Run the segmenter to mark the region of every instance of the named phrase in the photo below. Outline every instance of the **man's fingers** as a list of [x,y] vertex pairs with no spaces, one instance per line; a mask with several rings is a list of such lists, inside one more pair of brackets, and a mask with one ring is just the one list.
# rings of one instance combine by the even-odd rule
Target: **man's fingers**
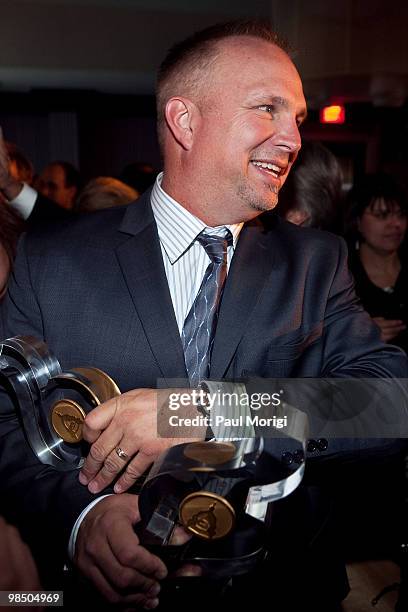
[[[89,454],[79,475],[79,479],[82,484],[88,486],[90,493],[99,493],[119,477],[115,487],[115,492],[122,493],[132,487],[137,479],[145,472],[165,448],[181,441],[172,439],[166,441],[157,439],[157,421],[156,417],[157,391],[139,389],[124,394],[107,402],[90,412],[86,417],[83,432],[84,437],[87,441],[92,443]],[[167,390],[164,397],[168,398]],[[161,400],[165,401],[162,393]]]
[[119,589],[114,587],[99,568],[95,566],[92,566],[89,571],[89,577],[98,590],[106,600],[112,604],[119,604],[123,605],[134,604],[141,606],[150,605],[152,601],[155,603],[154,607],[156,607],[158,603],[155,595],[139,593],[133,593],[127,594],[121,593]]
[[101,432],[107,428],[113,419],[117,409],[118,399],[116,397],[95,408],[87,414],[84,422],[82,431],[84,439],[91,444],[100,436]]
[[202,575],[202,569],[197,565],[189,564],[185,564],[180,568],[173,573],[171,577],[198,577]]
[[109,583],[99,568],[94,565],[90,567],[88,572],[88,576],[94,585],[106,600],[112,604],[119,604],[121,599],[120,595]]
[[[98,567],[106,580],[113,589],[121,596],[130,594],[136,591],[147,596],[156,597],[160,590],[160,584],[152,577],[145,575],[138,569],[122,564],[120,559],[117,559],[111,548],[108,555],[115,561],[108,564],[108,557],[102,557],[98,561]],[[136,545],[136,549],[141,547]],[[122,557],[125,555],[122,553]]]
[[[117,474],[124,467],[124,463],[117,454],[115,450],[117,448],[122,436],[121,432],[112,427],[101,435],[91,446],[87,457],[79,475],[79,479],[82,484],[86,485],[96,477],[101,470],[105,468],[104,473],[104,478],[101,479],[101,483],[104,483],[109,474],[113,474],[111,479],[106,482],[110,483]],[[120,465],[119,460],[123,462],[120,469],[114,473],[115,468]],[[94,491],[90,490],[94,493],[98,491]],[[105,467],[107,461],[107,466]]]
[[151,455],[140,451],[132,461],[127,466],[124,472],[115,484],[114,489],[115,493],[121,493],[127,490],[134,485],[137,479],[147,470],[154,460]]
[[123,607],[152,609],[157,607],[160,588],[159,580],[167,576],[167,569],[161,560],[141,546],[133,526],[141,519],[138,510],[138,496],[125,494],[121,496],[111,495],[99,501],[86,515],[80,527],[78,534],[74,561],[78,568],[96,587],[109,602]]
[[140,519],[137,507],[137,496],[126,494],[122,496],[111,496],[99,502],[86,516],[78,534],[75,562],[78,567],[111,603],[125,605],[137,604],[146,608],[157,607],[160,588],[159,580],[167,575],[167,571],[162,561],[142,547],[134,530],[134,524]]
[[170,539],[170,544],[173,545],[182,545],[184,544],[192,538],[192,534],[187,531],[182,527],[181,526],[177,526],[174,530]]
[[122,526],[114,524],[108,534],[108,542],[112,552],[121,566],[132,568],[143,574],[143,578],[144,590],[148,591],[156,580],[163,580],[167,575],[167,568],[161,559],[147,550],[139,544],[135,544],[135,540],[139,541],[131,525],[125,533]]
[[[84,477],[88,479],[88,489],[93,493],[97,493],[101,491],[114,481],[120,472],[125,468],[127,459],[119,456],[119,452],[125,452],[117,445],[114,450],[110,452],[102,464],[99,462],[90,462],[88,466],[84,466],[83,470],[84,470],[81,482],[86,485],[83,481]],[[130,482],[133,484],[134,480]]]

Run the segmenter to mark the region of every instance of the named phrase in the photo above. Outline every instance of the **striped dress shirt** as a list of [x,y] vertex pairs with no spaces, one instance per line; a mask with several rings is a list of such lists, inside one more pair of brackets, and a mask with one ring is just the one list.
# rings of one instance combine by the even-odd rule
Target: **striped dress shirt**
[[[233,238],[232,245],[227,248],[227,271],[229,269],[243,223],[213,227],[208,227],[200,220],[167,194],[161,187],[163,173],[159,173],[151,193],[151,204],[157,225],[163,260],[172,301],[180,336],[187,316],[201,285],[206,269],[211,261],[204,248],[195,238],[203,231],[212,235],[219,235],[224,236],[225,228],[229,229]],[[216,439],[223,439],[234,440],[254,436],[253,427],[240,426],[227,428],[223,425],[216,426],[212,425],[212,430]],[[238,412],[244,415],[249,412],[247,408],[241,408],[235,405],[227,406],[222,403],[213,405],[212,414],[215,419],[219,414],[231,419]],[[222,383],[213,381],[206,381],[211,395],[218,391],[242,393],[246,391],[243,384]]]
[[[211,261],[204,248],[195,240],[198,234],[204,230],[210,234],[223,235],[225,226],[229,229],[233,237],[233,245],[228,247],[227,258],[228,270],[243,223],[212,228],[208,227],[167,194],[161,187],[163,173],[159,173],[151,193],[151,204],[157,226],[164,265],[174,310],[180,334],[181,335],[185,319],[197,294],[207,267]],[[91,502],[81,513],[77,519],[72,530],[69,542],[68,551],[69,558],[73,561],[77,535],[82,521],[93,506],[106,496],[102,496]],[[224,438],[224,427],[220,426],[214,433],[217,438]],[[245,437],[240,430],[237,435],[226,439],[233,439]]]
[[151,193],[151,203],[158,230],[163,260],[171,297],[180,335],[182,331],[184,322],[198,292],[207,267],[211,261],[202,245],[195,239],[203,230],[210,235],[223,235],[224,229],[228,227],[233,237],[233,244],[228,247],[227,258],[228,270],[243,223],[216,227],[208,227],[200,220],[167,194],[161,187],[163,173],[159,173]]

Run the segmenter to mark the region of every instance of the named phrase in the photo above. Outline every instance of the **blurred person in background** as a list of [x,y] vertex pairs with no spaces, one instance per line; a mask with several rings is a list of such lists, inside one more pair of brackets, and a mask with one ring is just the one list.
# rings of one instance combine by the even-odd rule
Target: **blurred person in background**
[[80,212],[90,212],[115,206],[128,204],[139,197],[139,193],[134,189],[122,182],[112,177],[98,177],[89,181],[81,191],[75,205],[75,211]]
[[9,171],[12,177],[18,181],[26,183],[30,185],[32,184],[34,176],[34,169],[32,163],[20,149],[14,143],[6,142],[5,144],[7,153],[9,160]]
[[[153,195],[147,194],[136,205],[88,215],[46,237],[45,232],[29,235],[22,246],[4,310],[10,334],[23,331],[47,340],[66,366],[73,358],[111,372],[124,393],[115,403],[116,416],[119,402],[133,402],[137,410],[128,411],[117,432],[123,431],[126,463],[109,441],[99,457],[102,471],[108,450],[121,461],[110,463],[110,477],[120,473],[115,492],[93,504],[107,482],[88,463],[79,481],[75,473],[58,474],[34,461],[15,416],[2,422],[3,457],[1,487],[8,504],[18,509],[20,524],[32,527],[32,514],[39,518],[30,540],[40,562],[56,572],[64,565],[69,541],[75,565],[109,599],[126,607],[138,604],[150,609],[158,605],[157,594],[167,570],[160,560],[141,547],[132,525],[138,520],[136,495],[123,493],[138,471],[133,462],[135,426],[144,438],[136,451],[139,461],[148,447],[148,462],[159,449],[156,419],[149,409],[160,371],[169,377],[188,375],[182,339],[189,303],[176,314],[179,279],[183,298],[200,294],[200,278],[206,278],[206,260],[200,272],[185,250],[207,255],[198,238],[203,232],[221,229],[225,246],[223,267],[227,277],[212,355],[210,342],[204,348],[205,368],[221,378],[307,376],[406,375],[407,360],[401,351],[379,342],[378,333],[367,314],[357,307],[347,273],[345,247],[341,241],[322,232],[299,228],[276,218],[275,231],[267,232],[254,218],[276,205],[279,191],[301,146],[298,128],[306,113],[301,81],[289,57],[276,45],[276,34],[251,22],[215,26],[176,45],[161,65],[159,84],[159,131],[166,173],[155,183]],[[272,610],[337,610],[348,589],[334,534],[330,533],[330,501],[323,490],[302,490],[285,505],[271,532],[264,534],[270,545],[269,563],[254,574],[239,577],[221,604],[238,609],[253,606],[253,594],[270,602]],[[352,440],[333,449],[327,440],[319,452],[340,461],[355,451],[356,462],[378,452]],[[186,601],[183,609],[215,607],[211,596]],[[176,275],[167,244],[182,255]],[[279,463],[282,448],[270,448]],[[235,252],[234,237],[227,225],[240,235]],[[52,261],[46,247],[57,244]],[[205,582],[197,595],[208,595]],[[232,260],[231,272],[226,269],[228,253]],[[31,279],[31,296],[24,290]],[[133,591],[134,601],[125,598]],[[207,45],[206,64],[202,56]],[[203,327],[203,316],[196,327]]]
[[[37,569],[28,546],[24,543],[17,529],[13,526],[9,524],[0,516],[0,590],[4,591],[41,590]],[[34,609],[30,607],[29,610]]]
[[[354,465],[352,477],[349,473],[344,481],[343,475],[331,471],[334,508],[344,555],[348,560],[379,557],[389,558],[397,553],[401,535],[402,515],[406,510],[404,499],[405,481],[403,456],[395,457],[383,457],[373,471],[373,463]],[[336,157],[325,147],[319,143],[303,143],[297,160],[281,192],[276,211],[293,224],[338,232],[342,229],[340,219],[343,206],[342,183],[342,172]],[[382,183],[368,191],[362,205],[358,207],[354,226],[360,225],[362,229],[354,235],[362,243],[362,234],[367,234],[367,245],[371,245],[370,232],[364,219],[358,222],[367,206],[380,216],[378,224],[384,224],[382,217],[387,218],[387,211],[395,211],[397,220],[406,218],[402,210],[406,210],[401,197]],[[357,295],[361,290],[367,297],[363,277],[372,285],[363,269],[356,287]],[[381,309],[381,300],[374,294],[371,306],[380,308],[379,313],[387,312]],[[398,248],[402,235],[398,230],[397,243]],[[364,298],[363,305],[371,313],[369,306]],[[383,293],[382,289],[374,287],[373,291]],[[347,488],[348,498],[344,499],[344,492]],[[378,496],[378,487],[381,487],[382,495]],[[388,340],[388,336],[382,335],[382,340]],[[390,215],[391,225],[395,216]],[[378,194],[379,201],[375,199]]]
[[41,194],[54,202],[63,209],[72,210],[81,186],[81,180],[79,172],[71,163],[64,161],[53,161],[44,168],[38,178],[38,189]]
[[8,279],[15,256],[17,241],[20,234],[24,228],[24,224],[20,217],[9,208],[5,206],[1,206],[1,195],[0,198],[0,300],[6,292]]
[[[0,302],[6,293],[9,276],[12,268],[16,251],[16,247],[19,235],[23,230],[25,225],[21,218],[9,207],[4,204],[2,195],[0,193]],[[4,339],[2,318],[0,316],[0,340]]]
[[[43,174],[36,178],[36,189],[31,185],[34,178],[32,164],[16,146],[4,140],[2,131],[0,127],[0,185],[1,205],[16,213],[30,225],[38,224],[47,219],[56,219],[61,220],[69,216],[69,211],[62,207],[55,201],[44,196],[37,189],[38,184],[44,185]],[[77,189],[68,192],[75,198]],[[49,193],[51,187],[48,185]]]
[[346,221],[346,235],[348,239],[350,255],[349,262],[355,281],[356,292],[363,305],[380,329],[382,340],[399,346],[408,352],[407,322],[408,318],[408,274],[407,267],[401,255],[401,251],[407,228],[408,197],[400,185],[390,176],[380,174],[366,176],[353,187],[349,194]]
[[304,142],[293,169],[280,193],[279,201],[275,211],[287,220],[297,225],[333,231],[338,230],[338,221],[340,214],[342,198],[342,173],[339,163],[333,153],[320,143],[316,142]]

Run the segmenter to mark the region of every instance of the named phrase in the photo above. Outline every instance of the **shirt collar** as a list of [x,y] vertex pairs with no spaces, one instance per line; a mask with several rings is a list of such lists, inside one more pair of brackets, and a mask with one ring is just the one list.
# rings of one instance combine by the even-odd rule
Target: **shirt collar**
[[204,229],[210,234],[220,234],[226,227],[230,230],[233,237],[233,247],[235,248],[243,223],[214,227],[208,227],[199,219],[166,193],[161,187],[163,173],[160,173],[155,182],[151,195],[151,203],[154,216],[157,224],[159,237],[161,243],[171,263],[174,264],[188,249],[197,237]]

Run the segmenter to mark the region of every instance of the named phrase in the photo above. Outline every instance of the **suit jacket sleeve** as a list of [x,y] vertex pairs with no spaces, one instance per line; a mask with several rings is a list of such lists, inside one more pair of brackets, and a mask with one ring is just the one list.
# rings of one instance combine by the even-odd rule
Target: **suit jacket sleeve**
[[[327,295],[325,310],[322,316],[320,335],[308,345],[298,359],[294,376],[302,379],[302,385],[293,386],[292,404],[307,412],[312,426],[312,436],[319,437],[313,433],[313,425],[322,423],[325,406],[316,399],[321,388],[321,378],[350,379],[391,378],[408,379],[408,361],[406,355],[398,347],[381,342],[379,331],[361,305],[355,294],[353,280],[347,265],[347,247],[342,239],[336,239],[337,250],[331,249],[331,258],[337,251],[334,270]],[[381,433],[374,428],[365,432],[365,436],[333,437],[324,441],[323,450],[314,444],[308,446],[314,450],[307,452],[307,457],[313,464],[316,460],[351,465],[356,461],[363,461],[393,453],[397,454],[407,448],[407,440],[381,437]],[[396,419],[403,419],[406,425],[408,417],[408,404],[406,384],[402,381],[395,381],[395,405],[384,402],[384,414],[387,410]],[[249,393],[271,393],[280,389],[283,385],[271,375],[270,379],[251,378],[247,383]],[[265,440],[269,451],[280,458],[292,446],[283,439]],[[316,281],[316,308],[319,299],[318,288],[328,276],[324,271],[325,257],[319,257],[315,267]],[[339,402],[337,406],[350,414],[360,409],[357,400],[348,405]],[[330,416],[334,421],[341,416],[332,412]],[[311,401],[305,400],[310,392]],[[309,283],[313,286],[314,279],[310,278]],[[270,416],[267,410],[264,416]],[[319,272],[318,265],[323,266]]]
[[347,264],[347,246],[342,238],[339,243],[337,266],[328,297],[325,315],[323,334],[324,350],[321,377],[340,377],[360,378],[381,377],[385,378],[392,377],[406,378],[408,374],[408,363],[407,358],[403,351],[392,345],[383,343],[380,339],[380,333],[378,328],[373,322],[370,316],[363,310],[360,300],[356,297],[353,279]]
[[[49,573],[50,567],[62,568],[65,560],[70,533],[76,519],[84,507],[95,498],[78,480],[78,472],[61,473],[39,462],[26,441],[14,408],[8,396],[1,390],[0,398],[0,511],[19,527],[24,538],[32,549],[41,570],[42,562]],[[43,339],[42,315],[33,290],[25,250],[26,237],[22,237],[19,247],[19,254],[10,284],[10,292],[2,306],[5,323],[5,338],[18,334],[33,335]],[[48,557],[52,550],[52,559]]]
[[[71,529],[77,517],[85,506],[94,498],[77,480],[77,473],[61,474],[41,464],[31,451],[8,401],[2,397],[0,412],[0,494],[8,514],[14,513],[14,519],[22,527],[28,542],[41,558],[41,552],[53,550],[60,560],[64,557]],[[327,265],[332,279],[323,320],[323,332],[321,338],[306,349],[302,358],[305,362],[322,364],[312,376],[406,376],[406,359],[397,349],[383,345],[369,319],[356,302],[350,278],[346,272],[345,247],[337,247],[337,267],[334,273],[330,260]],[[50,286],[49,269],[35,261],[36,254],[27,248],[28,237],[24,237],[19,246],[19,251],[4,306],[5,337],[19,334],[34,335],[47,341],[42,309],[48,308],[59,297],[56,288],[50,296],[48,290]],[[54,270],[64,271],[63,264],[53,260]],[[358,339],[350,344],[350,327]],[[321,296],[316,289],[315,299],[317,304]],[[36,297],[41,289],[42,302]],[[63,334],[63,322],[59,327]],[[331,259],[335,249],[331,248]],[[316,287],[320,286],[318,277]]]

